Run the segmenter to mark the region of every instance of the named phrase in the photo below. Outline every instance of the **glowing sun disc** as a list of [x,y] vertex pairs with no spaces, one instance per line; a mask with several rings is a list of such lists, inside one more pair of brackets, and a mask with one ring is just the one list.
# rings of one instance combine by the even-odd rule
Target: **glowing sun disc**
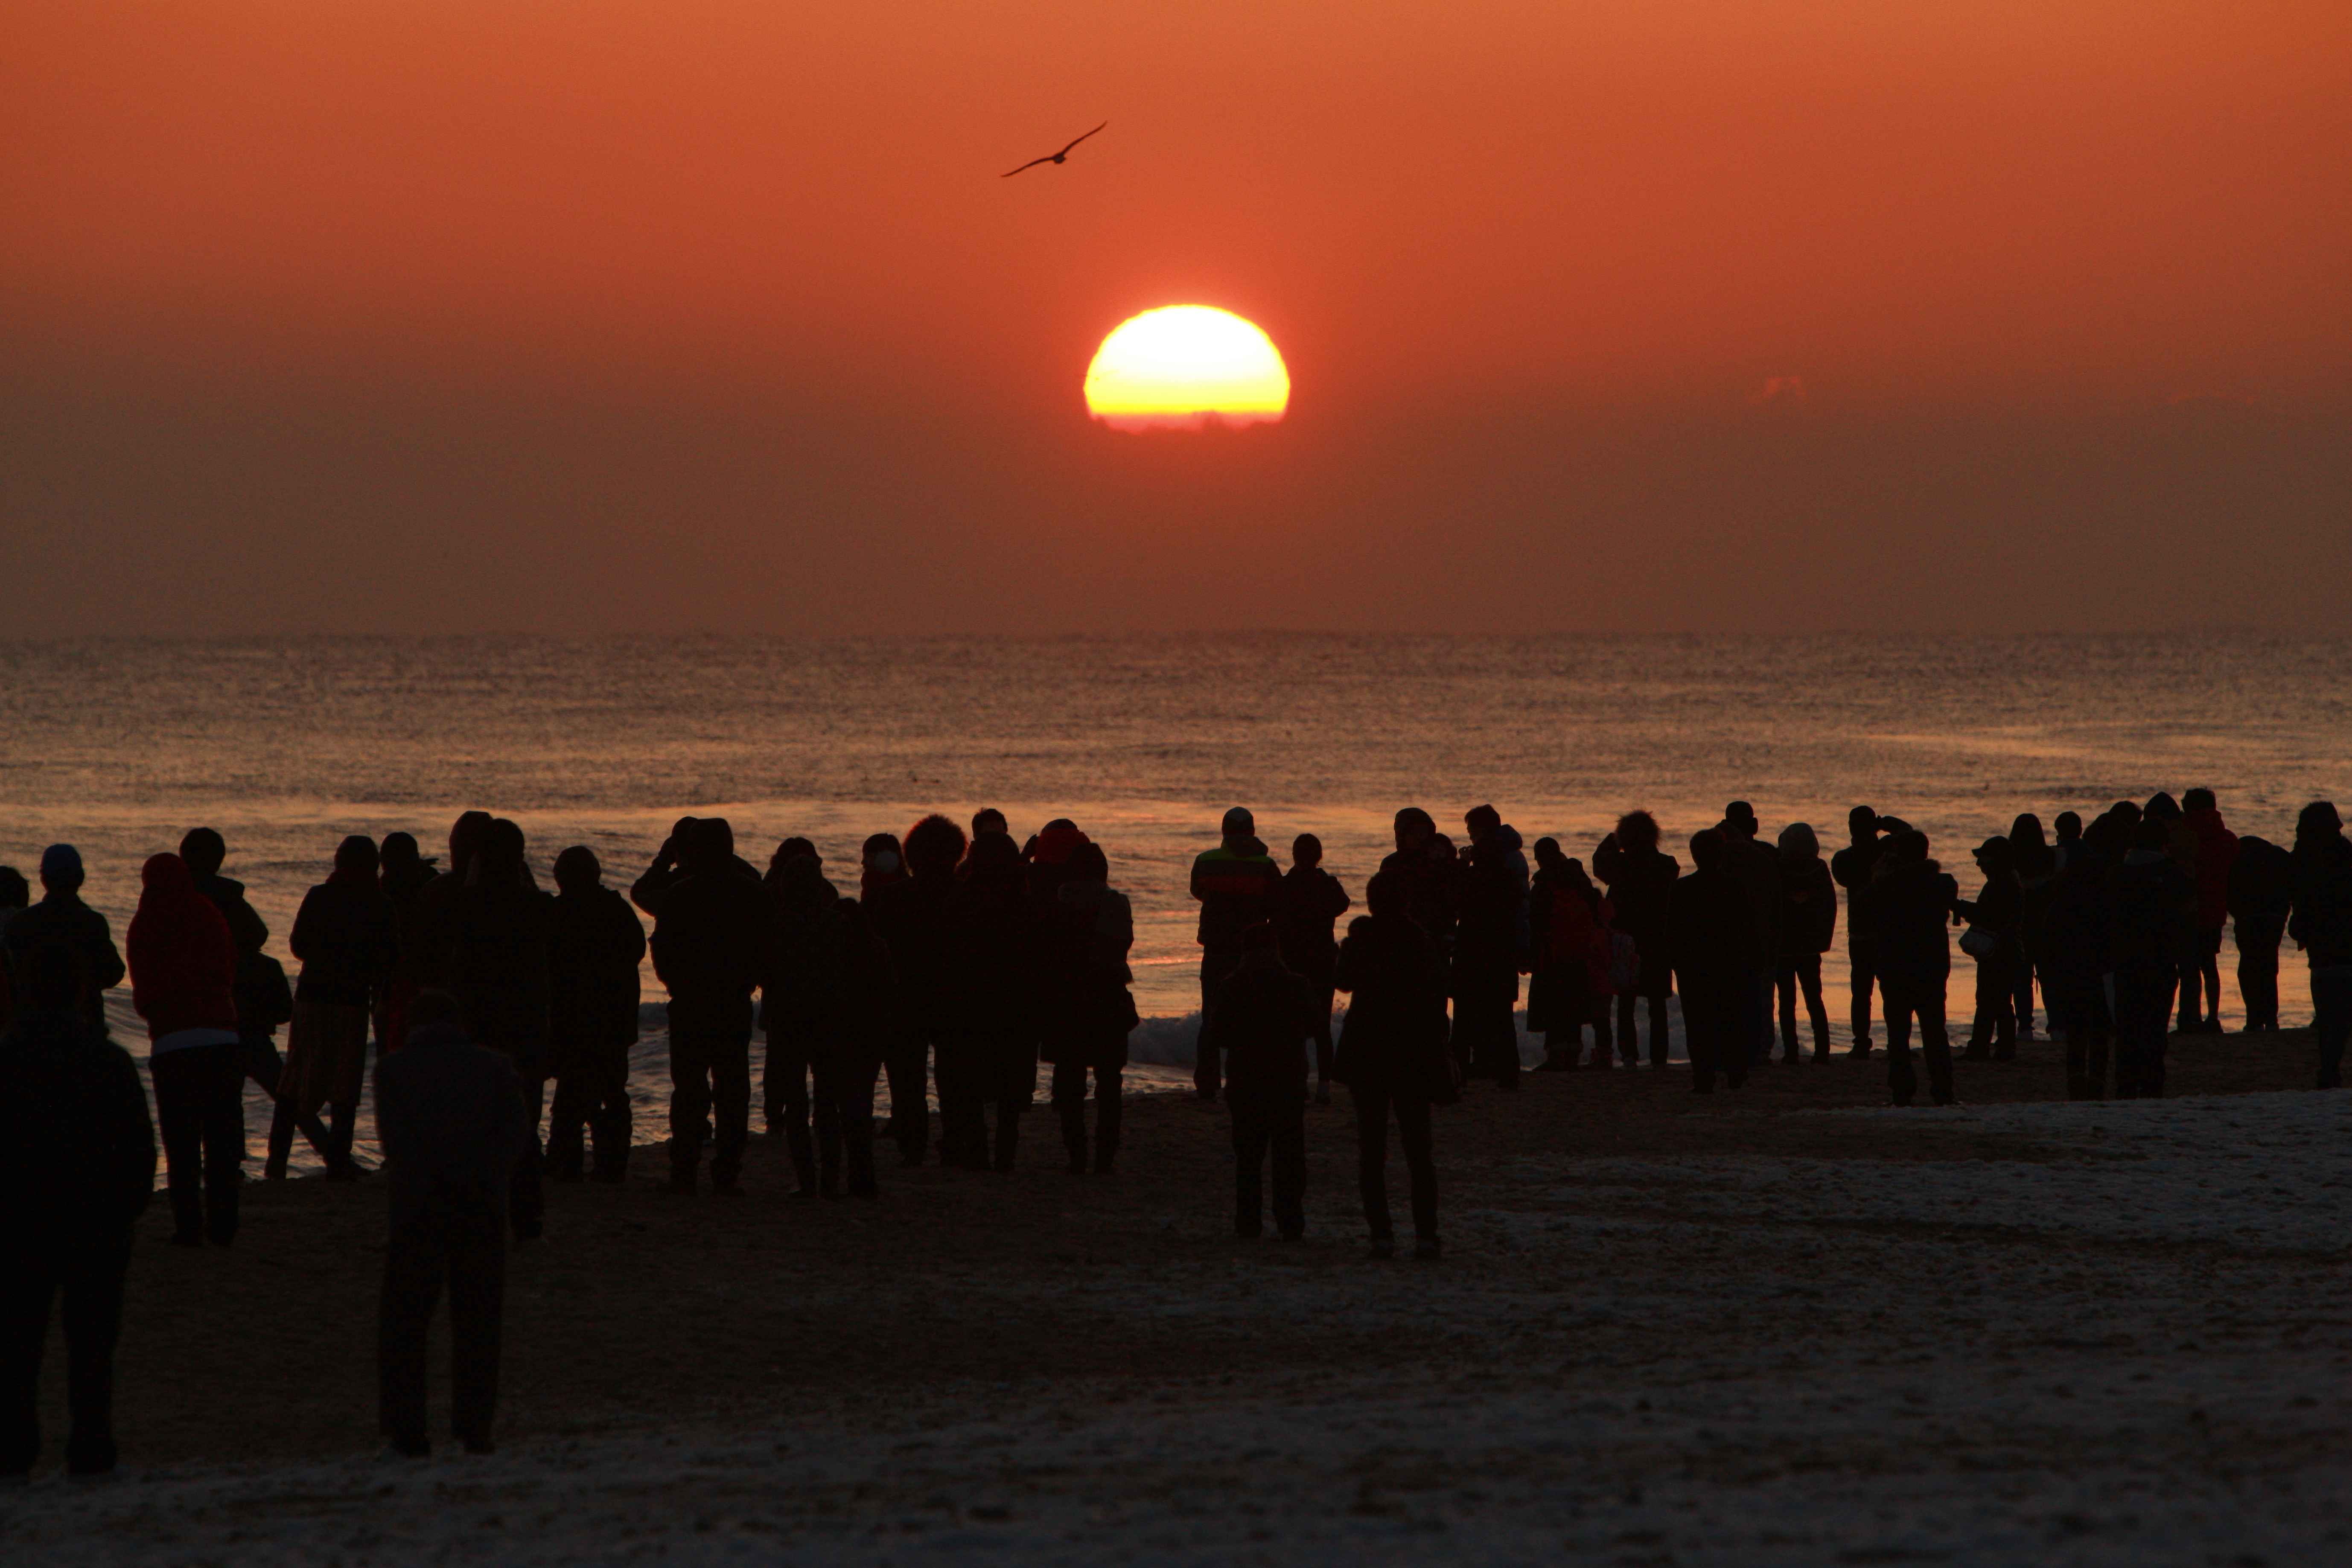
[[1289,400],[1290,380],[1280,353],[1267,335],[1255,324],[1224,310],[1201,305],[1174,305],[1146,311],[1122,323],[1106,338],[1095,354],[1085,381],[1085,396],[1090,415],[1115,428],[1134,432],[1160,428],[1199,429],[1213,420],[1235,427],[1283,419]]

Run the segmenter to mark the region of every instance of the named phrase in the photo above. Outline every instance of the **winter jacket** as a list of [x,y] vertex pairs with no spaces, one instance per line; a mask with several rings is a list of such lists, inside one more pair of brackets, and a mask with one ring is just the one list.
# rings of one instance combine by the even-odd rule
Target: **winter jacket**
[[2034,956],[2042,986],[2062,1011],[2093,1005],[2104,976],[2111,972],[2113,945],[2110,929],[2109,904],[2103,868],[2085,856],[2071,856],[2068,868],[2053,883],[2037,933]]
[[109,1243],[122,1233],[144,1208],[152,1191],[157,1147],[144,1090],[131,1057],[79,1013],[27,1008],[0,1036],[0,1235],[7,1243]]
[[2240,837],[2226,827],[2217,808],[2200,807],[2186,813],[2185,824],[2196,839],[2195,873],[2199,896],[2197,921],[2201,931],[2218,931],[2227,920],[2230,875],[2240,852]]
[[1220,989],[1215,1002],[1219,1040],[1224,1052],[1228,1100],[1280,1105],[1303,1103],[1307,1085],[1307,1045],[1320,1025],[1321,991],[1314,982],[1287,967],[1275,951],[1252,951]]
[[588,891],[557,895],[550,910],[549,966],[551,995],[550,1037],[557,1046],[625,1051],[639,1037],[640,964],[646,950],[646,933],[635,912],[617,890],[601,886]]
[[338,876],[310,889],[300,906],[289,939],[289,950],[303,964],[296,990],[297,1001],[366,1007],[389,974],[396,948],[392,906],[373,879],[347,880]]
[[377,1121],[388,1181],[390,1222],[394,1231],[428,1215],[455,1211],[505,1214],[512,1173],[530,1137],[522,1086],[508,1056],[478,1046],[456,1024],[443,1024],[414,1029],[401,1049],[382,1056],[376,1071]]
[[238,1016],[235,998],[236,955],[226,920],[197,889],[193,876],[177,855],[161,854],[150,858],[142,870],[143,896],[125,935],[135,1008],[148,1023],[151,1039],[160,1044],[183,1030],[202,1028],[236,1032]]
[[1127,1066],[1128,1037],[1139,1020],[1129,987],[1132,977],[1128,960],[1133,941],[1133,914],[1128,898],[1100,881],[1063,881],[1053,905],[1042,912],[1046,975],[1040,1057],[1049,1063],[1112,1070]]
[[1949,977],[1950,946],[1948,920],[1958,893],[1957,882],[1934,859],[1905,864],[1884,859],[1871,886],[1867,908],[1874,923],[1868,945],[1878,974],[1923,988],[1942,984]]
[[1726,868],[1702,868],[1674,884],[1668,913],[1666,942],[1677,986],[1686,999],[1724,998],[1742,994],[1753,986],[1763,951],[1748,890]]
[[908,1026],[929,1035],[951,1026],[953,1014],[948,977],[947,903],[959,885],[951,872],[937,876],[909,878],[878,889],[867,905],[869,919],[889,951],[901,1021]]
[[2194,877],[2166,852],[2136,848],[2127,853],[2108,879],[2111,969],[2172,972],[2196,961],[2199,952],[2197,920],[2198,889]]
[[748,1033],[755,1023],[751,994],[761,981],[770,960],[776,913],[772,894],[758,881],[724,864],[684,877],[664,890],[650,946],[656,973],[670,992],[668,1016],[672,1033],[684,1029],[698,1033]]
[[215,874],[195,878],[196,888],[220,911],[227,924],[238,961],[234,990],[241,1033],[266,1036],[290,1016],[290,994],[281,965],[265,952],[269,928],[247,900],[243,882]]
[[1284,876],[1274,895],[1274,921],[1283,962],[1294,971],[1328,984],[1336,966],[1338,945],[1334,922],[1351,907],[1350,898],[1337,878],[1320,867],[1296,867]]
[[1780,951],[1780,922],[1783,899],[1781,863],[1777,846],[1752,838],[1745,838],[1727,831],[1727,868],[1744,889],[1757,930],[1759,963],[1770,963]]
[[2294,864],[2291,852],[2264,838],[2250,835],[2238,839],[2238,852],[2231,870],[2226,895],[2227,912],[2235,920],[2284,922],[2294,900]]
[[1592,857],[1592,874],[1607,887],[1619,930],[1633,937],[1643,954],[1664,959],[1668,952],[1667,931],[1671,891],[1681,873],[1677,860],[1654,848],[1626,849],[1611,835],[1597,847]]
[[1976,900],[1956,900],[1952,908],[1973,927],[2000,941],[2003,957],[2011,962],[2023,955],[2023,931],[2026,896],[2021,883],[2013,872],[1988,878]]
[[2304,947],[2312,969],[2352,965],[2352,843],[2339,833],[2299,844],[2294,854],[2295,877],[2293,909],[2288,928],[2291,937]]
[[1870,908],[1877,866],[1890,846],[1887,839],[1874,835],[1869,838],[1852,843],[1831,857],[1830,866],[1834,881],[1846,890],[1849,952],[1867,961],[1871,953],[1870,943],[1877,924]]
[[1354,1089],[1391,1091],[1430,1099],[1444,1099],[1450,1086],[1444,1083],[1447,1034],[1444,978],[1435,941],[1412,918],[1392,914],[1356,918],[1341,947],[1335,973],[1336,986],[1351,996],[1335,1056],[1334,1077]]
[[762,983],[761,1020],[772,1041],[786,1031],[799,1031],[814,1044],[845,1054],[845,1059],[879,1058],[891,1014],[892,992],[888,953],[856,900],[837,896],[829,881],[818,875],[778,888],[771,961]]
[[1229,839],[1195,858],[1190,879],[1191,895],[1202,903],[1196,939],[1203,949],[1219,952],[1239,951],[1242,932],[1250,926],[1271,918],[1281,873],[1258,840]]
[[1528,942],[1528,899],[1530,877],[1519,834],[1507,824],[1496,827],[1483,844],[1475,846],[1463,862],[1458,880],[1454,952],[1457,966],[1475,966],[1491,973],[1517,973]]
[[1453,950],[1460,890],[1459,869],[1455,863],[1440,856],[1433,847],[1419,852],[1393,851],[1382,858],[1378,873],[1392,879],[1401,889],[1403,915],[1414,921],[1435,943],[1441,957]]
[[1778,923],[1780,937],[1778,956],[1785,960],[1825,953],[1832,946],[1837,918],[1837,897],[1829,865],[1817,855],[1781,858],[1781,903]]
[[102,992],[121,983],[127,969],[112,941],[106,918],[84,903],[76,893],[51,891],[9,921],[0,941],[5,941],[8,961],[21,973],[23,956],[39,947],[58,943],[74,949],[81,957],[89,990],[85,1002],[85,1016],[94,1022],[103,1021]]
[[1008,1042],[1036,1041],[1042,1026],[1045,967],[1045,931],[1027,895],[1024,873],[1016,862],[1010,869],[974,870],[958,885],[943,910],[947,1010],[951,1030]]

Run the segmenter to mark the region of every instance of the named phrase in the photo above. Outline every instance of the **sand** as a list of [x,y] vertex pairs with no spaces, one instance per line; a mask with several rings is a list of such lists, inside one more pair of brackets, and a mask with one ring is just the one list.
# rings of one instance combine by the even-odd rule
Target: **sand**
[[2014,1066],[1963,1064],[1958,1110],[1884,1109],[1882,1060],[1772,1068],[1738,1096],[1692,1097],[1682,1071],[1538,1076],[1515,1098],[1475,1088],[1438,1130],[1448,1257],[1434,1265],[1364,1258],[1345,1110],[1311,1113],[1308,1240],[1233,1239],[1223,1112],[1172,1095],[1137,1102],[1122,1171],[1108,1180],[1065,1175],[1048,1113],[1034,1114],[1024,1169],[1007,1177],[889,1169],[878,1205],[791,1201],[776,1150],[756,1145],[746,1199],[671,1198],[649,1156],[628,1187],[557,1189],[547,1239],[515,1257],[500,1454],[408,1463],[374,1457],[372,1341],[382,1194],[304,1181],[253,1190],[247,1237],[232,1253],[174,1251],[149,1218],[121,1361],[124,1479],[90,1488],[47,1474],[0,1500],[10,1562],[1055,1562],[2292,1563],[2352,1559],[2352,1308],[2347,1308],[2352,1097],[2308,1092],[2309,1038],[2176,1040],[2171,1100],[2073,1106],[2048,1043]]

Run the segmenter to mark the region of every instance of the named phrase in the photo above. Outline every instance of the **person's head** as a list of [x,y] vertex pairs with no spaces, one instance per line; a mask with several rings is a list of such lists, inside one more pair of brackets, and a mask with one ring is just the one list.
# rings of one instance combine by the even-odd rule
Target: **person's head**
[[904,837],[904,852],[908,869],[915,877],[950,876],[967,850],[968,840],[962,828],[945,816],[932,813],[921,818],[910,826]]
[[2325,800],[2308,803],[2298,814],[2296,831],[2296,844],[2315,843],[2337,836],[2341,831],[2342,825],[2337,810],[2332,803]]
[[1884,815],[1877,820],[1881,835],[1890,840],[1899,834],[1913,830],[1907,821],[1893,815]]
[[437,988],[427,988],[418,992],[409,1000],[405,1018],[407,1031],[411,1037],[428,1029],[455,1029],[462,1034],[467,1026],[460,1005],[452,993]]
[[1367,908],[1373,917],[1383,918],[1402,913],[1404,906],[1404,889],[1393,872],[1382,871],[1375,874],[1367,884],[1365,895]]
[[1245,839],[1255,836],[1255,822],[1253,813],[1245,807],[1234,806],[1224,811],[1221,823],[1221,836],[1227,841]]
[[84,881],[84,868],[79,852],[71,844],[52,844],[44,849],[39,864],[39,878],[47,892],[61,895],[71,895],[78,892]]
[[1535,861],[1540,869],[1556,872],[1561,870],[1568,862],[1557,839],[1549,836],[1537,839],[1533,851]]
[[991,836],[1009,836],[1009,824],[1003,813],[997,808],[986,807],[976,811],[971,820],[971,837],[974,839]]
[[380,846],[380,862],[382,869],[387,873],[407,873],[420,868],[422,864],[420,847],[413,834],[396,830],[384,836]]
[[517,881],[522,879],[527,868],[527,844],[523,830],[510,819],[499,818],[494,820],[484,835],[478,856],[482,880]]
[[1453,862],[1458,858],[1457,847],[1451,837],[1442,834],[1433,834],[1429,841],[1428,849],[1433,858],[1442,862]]
[[1490,804],[1475,806],[1465,814],[1465,826],[1472,845],[1483,845],[1486,838],[1502,826],[1502,818],[1498,810]]
[[2003,837],[1991,837],[1983,841],[1973,853],[1978,868],[1988,877],[2000,877],[2013,871],[2016,864],[2016,853],[2011,840]]
[[974,880],[1003,877],[1020,877],[1023,867],[1020,851],[1008,834],[993,833],[980,836],[971,841],[966,857],[966,869]]
[[593,850],[585,845],[574,845],[560,852],[553,864],[553,875],[560,895],[580,898],[601,889],[602,869],[600,861]]
[[1090,840],[1079,845],[1071,851],[1067,863],[1071,881],[1108,883],[1108,872],[1107,856],[1099,845]]
[[866,874],[887,877],[896,876],[903,869],[904,857],[898,837],[888,833],[877,833],[867,837],[861,847],[861,868]]
[[1716,827],[1699,830],[1692,836],[1689,847],[1694,864],[1702,872],[1721,868],[1727,852],[1727,839],[1723,832]]
[[2007,838],[2014,847],[2021,849],[2047,847],[2047,843],[2042,825],[2037,815],[2029,812],[2019,814],[2014,819]]
[[714,864],[725,863],[734,856],[735,841],[730,821],[725,817],[716,816],[698,820],[697,837],[709,861]]
[[2058,843],[2069,843],[2081,839],[2084,831],[2084,825],[2079,813],[2068,809],[2059,814],[2054,820],[2053,825]]
[[816,863],[822,868],[822,858],[813,842],[804,837],[793,836],[782,840],[771,858],[770,868],[772,873],[799,859],[806,859]]
[[380,865],[377,847],[373,839],[363,835],[351,835],[341,840],[335,852],[333,864],[335,877],[346,880],[374,880]]
[[1405,853],[1416,853],[1427,848],[1435,835],[1435,824],[1427,811],[1416,806],[1408,806],[1396,813],[1393,824],[1394,840],[1397,850]]
[[2137,826],[2142,816],[2142,810],[2138,804],[2129,800],[2117,800],[2110,809],[2110,813],[2120,820],[2126,830]]
[[690,844],[698,824],[698,819],[690,816],[682,816],[674,822],[663,847],[663,855],[682,862],[687,858]]
[[1617,821],[1614,835],[1620,846],[1626,848],[1655,849],[1661,838],[1661,830],[1654,816],[1645,809],[1637,808],[1622,815]]
[[2168,826],[2162,819],[2150,816],[2143,818],[2132,830],[2130,842],[2135,850],[2161,852],[2166,849],[2169,839]]
[[29,885],[21,873],[13,867],[0,866],[0,911],[20,910],[27,907],[30,899]]
[[1864,805],[1857,805],[1850,809],[1848,818],[1850,836],[1854,842],[1861,843],[1869,841],[1876,837],[1880,829],[1880,818],[1874,807]]
[[449,870],[462,877],[471,868],[474,858],[481,852],[494,819],[486,812],[476,810],[461,814],[453,823],[448,837]]
[[2214,792],[2210,788],[2200,786],[2188,790],[2183,796],[2182,804],[2185,811],[2189,812],[2217,809],[2217,801]]
[[18,970],[21,1006],[26,1011],[66,1012],[79,1010],[84,1002],[88,980],[86,963],[81,952],[68,943],[45,943],[25,954]]
[[175,854],[159,853],[148,858],[142,867],[142,881],[144,891],[164,899],[194,892],[193,879],[184,861]]
[[1746,801],[1735,800],[1727,804],[1725,809],[1724,826],[1732,834],[1741,838],[1753,839],[1759,831],[1759,822],[1752,805]]
[[1260,921],[1245,927],[1241,933],[1241,947],[1245,954],[1275,954],[1278,947],[1276,931],[1271,922]]
[[200,826],[185,832],[179,845],[179,857],[187,866],[192,875],[198,878],[211,877],[218,872],[226,858],[226,845],[222,835],[215,828]]
[[1907,828],[1895,837],[1892,847],[1893,856],[1898,864],[1908,865],[1925,864],[1928,860],[1931,845],[1928,836],[1921,830]]
[[2168,824],[2181,817],[2184,814],[2179,805],[2168,792],[2159,791],[2150,798],[2143,811],[2143,816]]
[[1323,857],[1323,846],[1318,837],[1311,833],[1302,833],[1295,837],[1290,850],[1294,866],[1305,868],[1312,868],[1319,866]]
[[1797,822],[1786,826],[1778,836],[1777,844],[1782,858],[1792,860],[1819,859],[1820,847],[1817,835],[1808,823]]

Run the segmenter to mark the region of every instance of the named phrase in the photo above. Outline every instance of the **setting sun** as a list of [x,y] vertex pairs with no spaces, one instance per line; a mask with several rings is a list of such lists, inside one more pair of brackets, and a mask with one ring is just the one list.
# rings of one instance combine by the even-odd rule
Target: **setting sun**
[[1166,428],[1199,429],[1213,419],[1234,427],[1283,419],[1290,395],[1290,379],[1279,352],[1261,328],[1230,312],[1207,305],[1178,305],[1151,310],[1127,321],[1104,339],[1085,377],[1085,397],[1091,415],[1115,428],[1129,431]]

